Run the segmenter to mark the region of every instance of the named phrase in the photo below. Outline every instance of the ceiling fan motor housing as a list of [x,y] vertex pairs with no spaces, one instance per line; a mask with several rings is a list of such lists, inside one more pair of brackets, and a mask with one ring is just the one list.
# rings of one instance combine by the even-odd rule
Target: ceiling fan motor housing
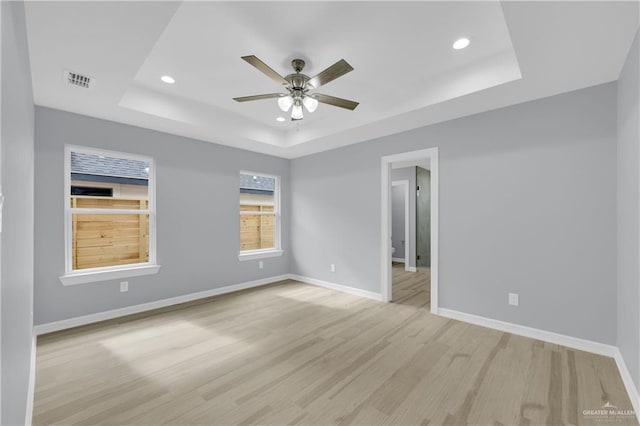
[[283,78],[290,83],[290,90],[293,89],[292,91],[305,90],[307,81],[311,79],[306,75],[301,73],[305,66],[305,61],[301,59],[294,59],[291,61],[291,65],[295,72],[295,74],[290,74]]
[[294,74],[289,74],[284,78],[290,83],[290,89],[295,90],[305,90],[307,81],[311,78],[306,75],[298,73]]

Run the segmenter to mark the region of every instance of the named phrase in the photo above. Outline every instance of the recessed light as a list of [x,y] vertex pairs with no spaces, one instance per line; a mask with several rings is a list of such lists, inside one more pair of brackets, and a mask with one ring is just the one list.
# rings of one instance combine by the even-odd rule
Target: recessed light
[[470,44],[470,40],[466,38],[461,38],[457,40],[456,40],[453,45],[452,47],[456,50],[460,50],[465,48]]
[[166,75],[164,76],[162,76],[161,79],[164,83],[170,84],[174,84],[175,83],[175,79],[173,77]]
[[280,122],[284,122],[286,119],[283,117],[278,117],[277,116],[276,121]]

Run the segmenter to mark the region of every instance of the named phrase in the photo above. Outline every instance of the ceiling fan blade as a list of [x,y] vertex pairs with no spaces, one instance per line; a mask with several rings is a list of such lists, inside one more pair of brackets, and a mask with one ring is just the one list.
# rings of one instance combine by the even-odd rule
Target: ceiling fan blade
[[319,101],[319,102],[346,109],[353,110],[360,104],[354,101],[322,94],[315,93],[315,94],[308,95],[312,97]]
[[266,75],[274,81],[279,84],[287,86],[289,83],[279,74],[254,55],[240,57],[244,60]]
[[283,96],[287,96],[285,94],[277,93],[270,93],[272,94],[267,94],[248,96],[232,98],[236,101],[239,102],[243,102],[259,100],[265,99],[278,98]]
[[307,83],[307,85],[311,85],[315,89],[336,79],[349,72],[355,69],[343,59],[342,59],[337,62],[310,79]]

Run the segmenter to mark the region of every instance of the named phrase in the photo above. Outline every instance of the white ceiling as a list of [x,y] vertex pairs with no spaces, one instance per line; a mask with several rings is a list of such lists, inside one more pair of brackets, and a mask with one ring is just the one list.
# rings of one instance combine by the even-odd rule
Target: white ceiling
[[[289,158],[326,150],[458,117],[581,88],[617,79],[638,25],[638,2],[266,2],[46,2],[27,2],[27,21],[35,104]],[[304,73],[312,76],[343,57],[355,70],[321,88],[317,92],[359,101],[358,109],[349,111],[322,104],[302,121],[279,123],[274,118],[282,115],[274,99],[237,104],[232,97],[278,92],[278,85],[239,58],[254,54],[284,76],[291,72],[290,59],[303,58],[307,63]],[[95,86],[89,90],[68,86],[62,78],[65,69],[95,77]],[[452,50],[452,42],[463,36],[472,40],[467,50]],[[177,83],[170,86],[159,81],[162,75],[172,75]]]

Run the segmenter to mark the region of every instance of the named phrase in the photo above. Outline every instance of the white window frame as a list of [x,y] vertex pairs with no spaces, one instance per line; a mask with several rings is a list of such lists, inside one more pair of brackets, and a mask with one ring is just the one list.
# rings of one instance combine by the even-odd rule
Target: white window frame
[[[158,272],[160,268],[156,261],[156,233],[155,176],[156,169],[153,158],[136,154],[72,145],[65,145],[64,174],[64,198],[65,208],[64,215],[65,267],[65,275],[58,277],[64,286],[72,285],[154,274]],[[145,161],[149,163],[148,186],[148,210],[82,208],[72,208],[70,204],[71,190],[71,152],[78,152],[103,156]],[[72,266],[72,214],[149,214],[149,262],[74,270]]]
[[[238,176],[244,175],[258,176],[275,179],[274,202],[274,212],[240,212],[240,204],[238,201],[238,210],[239,214],[238,219],[243,215],[274,215],[274,248],[247,250],[241,250],[240,245],[239,232],[240,224],[238,220],[238,245],[239,253],[238,257],[240,261],[244,261],[258,259],[273,257],[282,256],[283,252],[281,244],[281,199],[280,176],[266,173],[240,170]],[[240,195],[240,188],[238,185],[238,198]]]

